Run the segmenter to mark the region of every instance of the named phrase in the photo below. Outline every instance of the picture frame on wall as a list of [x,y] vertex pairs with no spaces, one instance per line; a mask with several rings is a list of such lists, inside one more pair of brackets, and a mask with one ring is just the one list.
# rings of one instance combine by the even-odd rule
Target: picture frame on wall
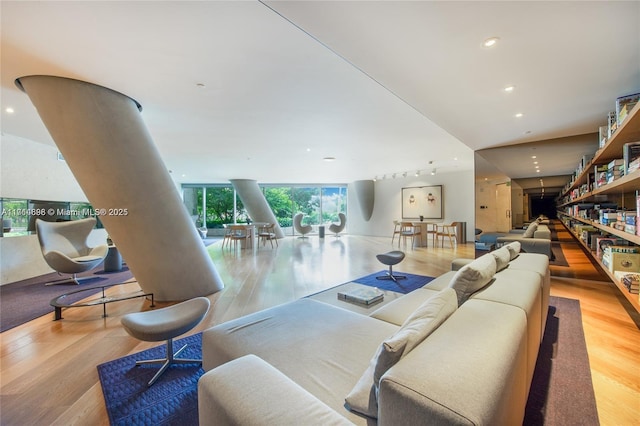
[[402,219],[443,219],[443,185],[435,185],[433,186],[412,187],[402,188]]

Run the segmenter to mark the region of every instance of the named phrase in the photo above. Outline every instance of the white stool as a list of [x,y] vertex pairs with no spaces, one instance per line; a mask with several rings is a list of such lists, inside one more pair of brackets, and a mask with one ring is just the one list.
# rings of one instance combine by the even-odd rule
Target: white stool
[[204,297],[198,297],[164,308],[143,312],[128,314],[122,317],[121,322],[125,330],[132,336],[143,341],[161,341],[166,340],[166,358],[158,359],[137,361],[136,365],[155,363],[162,363],[161,368],[148,383],[150,387],[171,364],[201,363],[202,359],[181,359],[175,358],[186,348],[186,344],[174,353],[173,348],[173,338],[185,333],[192,329],[199,324],[207,313],[210,306],[210,300]]

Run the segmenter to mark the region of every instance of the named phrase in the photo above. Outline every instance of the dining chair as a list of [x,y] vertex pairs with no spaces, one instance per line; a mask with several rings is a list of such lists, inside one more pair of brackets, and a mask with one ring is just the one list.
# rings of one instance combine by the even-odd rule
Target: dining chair
[[266,241],[270,242],[272,249],[274,239],[276,243],[276,248],[278,245],[278,243],[275,232],[275,224],[265,224],[259,227],[257,235],[258,239],[258,249],[261,241],[263,246],[266,245]]
[[392,238],[392,245],[394,241],[396,235],[398,235],[399,239],[398,245],[400,245],[401,235],[401,222],[397,220],[395,220],[393,221],[394,227]]
[[224,249],[226,243],[229,247],[230,246],[232,239],[232,233],[230,225],[224,224],[223,225],[224,231],[222,243],[222,249]]
[[427,223],[426,224],[425,230],[426,236],[426,246],[430,245],[429,244],[429,238],[430,240],[431,238],[433,247],[436,247],[437,243],[437,236],[438,224],[436,223],[429,222]]
[[442,224],[438,225],[438,230],[436,234],[436,244],[439,238],[441,241],[441,247],[444,247],[444,239],[448,237],[450,246],[452,249],[456,244],[456,228],[457,222],[453,222],[450,224]]
[[411,247],[414,248],[415,246],[415,237],[421,237],[421,228],[418,226],[414,226],[412,222],[401,222],[401,231],[400,235],[401,235],[404,245],[406,245],[406,240],[411,237]]
[[231,234],[230,238],[234,245],[234,250],[238,249],[237,248],[237,243],[244,240],[245,248],[249,248],[251,245],[251,228],[244,225],[230,225]]

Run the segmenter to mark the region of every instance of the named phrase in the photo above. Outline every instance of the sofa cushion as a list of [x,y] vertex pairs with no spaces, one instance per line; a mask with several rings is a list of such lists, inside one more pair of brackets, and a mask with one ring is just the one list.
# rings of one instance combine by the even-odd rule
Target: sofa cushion
[[378,383],[387,370],[394,365],[427,337],[445,321],[457,308],[457,294],[452,288],[446,288],[424,301],[411,315],[396,333],[381,344],[371,361],[369,366],[351,392],[346,396],[347,408],[377,419],[377,401]]
[[537,222],[532,222],[527,228],[524,233],[523,236],[525,238],[531,238],[533,237],[536,230],[537,230],[538,224]]
[[261,424],[294,425],[301,425],[301,419],[313,419],[314,424],[323,425],[337,425],[344,426],[353,424],[275,368],[257,356],[250,354],[228,362],[204,374],[198,381],[198,412],[200,425],[257,425]]
[[333,409],[356,424],[362,424],[362,416],[348,411],[344,406],[344,399],[358,381],[381,342],[394,334],[400,327],[367,316],[311,299],[304,298],[258,312],[217,325],[202,332],[203,370],[208,371],[229,361],[248,354],[255,354],[271,365]]
[[496,272],[501,271],[508,267],[509,263],[511,259],[511,252],[505,247],[501,248],[490,253],[495,257],[496,263]]
[[494,256],[489,253],[476,259],[472,262],[466,265],[456,272],[448,286],[456,290],[459,307],[468,299],[470,295],[487,285],[496,273],[496,261]]
[[509,250],[510,254],[510,260],[514,260],[520,254],[521,248],[521,243],[518,241],[514,241],[505,245],[505,247]]

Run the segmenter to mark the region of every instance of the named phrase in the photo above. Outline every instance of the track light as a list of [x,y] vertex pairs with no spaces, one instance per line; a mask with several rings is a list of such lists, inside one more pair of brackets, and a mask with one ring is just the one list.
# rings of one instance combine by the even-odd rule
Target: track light
[[407,172],[404,172],[403,175],[404,178],[408,177],[407,176]]
[[431,172],[431,175],[436,175],[436,168],[433,168]]
[[420,174],[420,170],[418,170],[415,172],[415,176],[418,177]]

